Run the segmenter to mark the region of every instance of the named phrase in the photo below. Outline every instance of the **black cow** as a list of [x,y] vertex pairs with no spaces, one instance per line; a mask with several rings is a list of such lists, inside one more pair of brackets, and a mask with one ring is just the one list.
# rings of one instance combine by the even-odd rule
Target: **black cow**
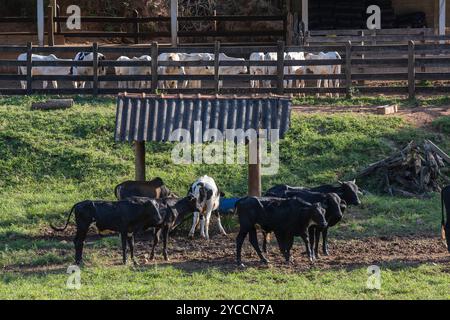
[[343,181],[345,182],[338,181],[339,186],[329,185],[324,185],[307,189],[314,192],[329,193],[335,193],[339,195],[341,199],[345,200],[348,205],[360,205],[361,203],[359,197],[362,193],[359,188],[356,184],[356,180],[351,181]]
[[178,196],[169,190],[165,185],[161,178],[158,177],[154,179],[149,181],[126,181],[116,186],[114,190],[115,195],[118,200],[122,200],[131,197],[136,197],[161,198],[173,197],[178,198]]
[[[134,264],[134,234],[152,227],[158,228],[156,230],[164,229],[165,245],[164,252],[167,259],[167,253],[166,249],[168,229],[182,219],[182,215],[186,213],[187,206],[190,213],[195,206],[195,198],[191,197],[187,197],[177,201],[172,208],[171,201],[158,200],[146,198],[134,197],[125,200],[115,201],[94,201],[88,200],[75,204],[70,211],[67,218],[66,225],[62,228],[51,226],[55,231],[64,231],[67,227],[69,223],[71,214],[74,212],[77,229],[74,241],[75,247],[75,264],[82,264],[82,254],[84,242],[91,224],[94,223],[99,231],[109,230],[119,232],[121,236],[123,264],[127,263],[127,242],[130,249],[130,254]],[[160,231],[154,234],[159,237]],[[155,242],[152,252],[154,252]]]
[[361,203],[359,197],[362,193],[359,188],[356,184],[356,180],[351,181],[345,181],[343,182],[339,181],[337,186],[329,184],[311,188],[297,187],[286,185],[277,185],[269,189],[266,193],[267,196],[278,196],[287,192],[291,192],[307,190],[315,192],[326,193],[335,193],[349,205],[360,205]]
[[241,259],[241,255],[242,245],[247,234],[249,234],[249,240],[262,262],[267,263],[268,261],[261,251],[258,245],[256,227],[258,225],[266,232],[274,232],[281,252],[284,256],[287,263],[290,263],[290,252],[293,242],[294,236],[300,236],[304,241],[309,258],[312,262],[312,257],[307,230],[311,224],[316,224],[320,227],[326,227],[327,224],[324,215],[324,210],[319,203],[309,204],[299,199],[272,199],[253,197],[246,197],[239,200],[236,204],[235,213],[239,214],[240,230],[236,240],[236,257],[238,266],[242,266]]
[[[442,227],[442,239],[446,239],[448,251],[450,252],[450,185],[448,185],[441,190],[441,197],[442,215],[442,219],[441,223]],[[446,213],[446,218],[445,220],[445,215]],[[445,212],[444,211],[445,208]]]
[[[343,212],[346,208],[346,202],[339,197],[336,193],[326,193],[314,192],[300,188],[292,189],[284,188],[281,186],[277,186],[271,189],[265,194],[268,196],[276,196],[282,198],[299,198],[306,202],[313,203],[319,202],[326,211],[325,216],[328,224],[327,228],[319,229],[313,226],[309,230],[309,239],[312,245],[313,251],[313,257],[319,257],[319,248],[318,250],[320,235],[322,232],[323,242],[322,247],[324,255],[329,255],[328,244],[328,228],[336,225],[343,218]],[[264,237],[263,248],[266,252],[267,237]]]

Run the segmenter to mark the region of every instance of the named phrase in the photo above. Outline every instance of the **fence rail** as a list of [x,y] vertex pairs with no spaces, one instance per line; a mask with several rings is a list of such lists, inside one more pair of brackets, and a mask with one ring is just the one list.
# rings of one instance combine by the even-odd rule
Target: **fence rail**
[[[80,17],[83,24],[93,23],[112,26],[116,28],[122,28],[126,26],[125,31],[105,31],[101,30],[97,31],[81,30],[69,31],[64,27],[69,16],[60,16],[58,7],[56,16],[54,16],[53,8],[49,6],[45,18],[44,16],[46,29],[45,33],[48,39],[48,44],[53,45],[55,40],[55,36],[61,36],[69,38],[132,38],[135,44],[141,43],[143,39],[171,38],[169,25],[171,18],[167,16],[143,17],[135,10],[132,17],[84,16]],[[278,40],[286,40],[287,28],[287,15],[261,16],[245,16],[215,15],[211,16],[178,17],[179,24],[206,22],[211,22],[211,30],[197,30],[187,31],[181,30],[177,33],[179,38],[235,38],[239,39],[248,38],[272,38]],[[243,22],[247,23],[268,22],[278,22],[281,27],[264,30],[257,28],[241,28],[241,30],[228,30],[219,28],[218,23],[223,23],[225,22]],[[0,17],[0,24],[5,23],[34,23],[35,19],[31,17]],[[1,31],[0,35],[36,35],[37,31],[33,30],[32,31],[20,32]],[[143,24],[151,24],[153,31],[143,31]]]
[[[296,94],[345,94],[349,96],[356,93],[408,94],[411,98],[420,93],[441,93],[450,91],[450,86],[431,87],[423,84],[424,81],[450,81],[450,46],[445,44],[417,44],[412,41],[407,45],[382,45],[370,46],[354,45],[350,42],[340,46],[285,46],[283,41],[269,46],[257,46],[237,47],[223,46],[217,41],[214,46],[199,47],[172,47],[160,46],[157,42],[143,46],[100,46],[95,43],[91,46],[55,47],[36,47],[30,43],[26,46],[0,46],[0,53],[27,53],[27,59],[23,61],[8,59],[0,60],[0,68],[9,68],[9,72],[0,73],[0,95],[49,94],[90,94],[94,95],[113,94],[126,91],[132,93],[170,93],[247,94],[251,93]],[[94,61],[35,61],[30,56],[35,53],[75,55],[79,51],[94,52]],[[202,52],[211,53],[215,59],[209,61],[158,61],[158,54],[172,52],[195,53]],[[308,53],[315,53],[323,51],[337,51],[342,59],[304,60],[285,60],[283,52],[302,51]],[[59,88],[36,88],[37,81],[86,81],[90,83],[90,88],[59,87]],[[209,66],[210,74],[161,74],[160,67],[205,67]],[[107,67],[111,72],[115,67],[146,67],[151,71],[149,75],[137,74],[129,75],[103,74],[99,70]],[[54,68],[89,67],[92,73],[85,75],[55,74],[38,72],[43,67]],[[277,61],[251,61],[247,58],[254,51],[277,52]],[[152,57],[151,61],[116,61],[109,57],[125,54],[146,54]],[[310,71],[325,67],[335,66],[340,68],[340,72],[298,73],[289,72],[289,68],[294,66],[303,67]],[[270,71],[262,75],[256,75],[249,72],[251,67],[270,67]],[[228,67],[245,67],[248,71],[243,74],[223,72]],[[245,58],[237,61],[219,60],[221,53]],[[185,87],[185,81],[203,81],[201,88]],[[266,87],[250,87],[252,81],[265,81]],[[177,81],[178,87],[166,87],[164,81]],[[131,83],[145,81],[145,87],[138,88]],[[306,87],[297,86],[298,81],[306,81]],[[321,81],[329,86],[317,87],[317,81]],[[104,60],[98,59],[99,52],[108,57]],[[381,82],[376,86],[370,86],[366,82]],[[118,82],[127,82],[124,88],[118,86]],[[24,70],[17,75],[18,68]],[[23,88],[17,88],[21,81]],[[6,81],[7,87],[1,84]]]

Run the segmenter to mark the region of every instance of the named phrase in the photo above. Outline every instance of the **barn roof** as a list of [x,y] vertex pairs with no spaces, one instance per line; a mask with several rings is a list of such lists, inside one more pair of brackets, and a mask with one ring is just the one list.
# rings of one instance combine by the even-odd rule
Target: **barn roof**
[[[123,94],[118,96],[117,103],[115,137],[115,141],[169,141],[170,134],[177,129],[188,129],[193,136],[194,132],[194,122],[201,121],[203,132],[208,129],[217,129],[223,132],[226,129],[268,129],[279,129],[279,135],[281,139],[289,128],[291,103],[289,99],[275,96],[261,97],[211,96],[166,96],[158,95],[148,96]],[[270,130],[267,133],[270,139]]]

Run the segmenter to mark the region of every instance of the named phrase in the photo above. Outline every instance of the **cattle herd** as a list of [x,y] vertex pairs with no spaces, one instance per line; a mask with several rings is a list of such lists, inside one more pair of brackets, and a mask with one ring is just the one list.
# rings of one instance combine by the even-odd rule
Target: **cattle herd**
[[[168,189],[161,178],[143,182],[135,181],[127,181],[120,184],[113,190],[118,201],[99,201],[85,200],[74,205],[69,212],[65,226],[61,228],[50,225],[56,231],[63,231],[67,228],[72,212],[75,217],[76,226],[75,245],[75,263],[81,264],[83,247],[90,226],[94,223],[99,232],[108,230],[117,232],[121,235],[123,263],[127,263],[127,246],[134,264],[134,234],[153,228],[153,242],[150,258],[154,259],[154,252],[162,234],[164,259],[168,260],[167,246],[170,232],[180,224],[189,214],[193,213],[192,227],[189,232],[189,237],[193,237],[199,223],[202,238],[209,239],[209,227],[212,214],[216,215],[219,230],[222,234],[226,234],[220,219],[220,200],[224,195],[217,186],[213,178],[203,175],[189,187],[186,197],[179,197]],[[322,253],[328,255],[328,228],[335,226],[342,218],[344,212],[348,205],[357,205],[361,203],[359,197],[361,193],[354,181],[347,181],[332,185],[325,185],[310,189],[285,185],[277,185],[267,191],[263,197],[252,197],[234,198],[234,214],[237,215],[240,226],[236,242],[236,263],[242,267],[241,256],[242,245],[248,233],[250,242],[263,263],[269,262],[264,255],[267,251],[267,241],[270,233],[274,233],[281,252],[287,263],[291,262],[290,252],[295,235],[301,237],[304,242],[309,260],[312,261],[319,256],[319,239],[322,234]],[[257,238],[257,229],[261,229],[263,236],[263,249],[260,249]]]
[[[66,75],[93,76],[93,66],[32,66],[32,75]],[[277,66],[252,65],[248,69],[246,65],[234,66],[219,66],[219,75],[230,75],[247,74],[259,76],[277,74]],[[341,74],[341,65],[284,66],[285,75],[303,75],[308,73],[318,75]],[[158,75],[214,75],[215,68],[211,66],[173,66],[166,65],[158,67]],[[158,62],[214,61],[214,54],[208,53],[161,53],[158,57]],[[338,52],[331,52],[315,54],[302,52],[291,52],[284,53],[284,60],[340,60],[341,57]],[[277,61],[277,52],[253,52],[248,59],[231,57],[223,53],[219,53],[219,61]],[[115,75],[126,76],[134,75],[151,76],[151,66],[141,64],[134,66],[114,66]],[[61,59],[52,54],[48,56],[33,54],[31,60],[36,61],[93,61],[95,55],[91,52],[78,52],[73,59]],[[182,81],[172,80],[159,81],[158,88],[162,89],[191,88],[202,88],[202,80],[186,80]],[[151,80],[142,80],[140,81],[118,81],[117,87],[122,89],[129,88],[150,88]],[[339,79],[334,80],[318,79],[316,84],[319,89],[322,85],[326,88],[339,87]],[[126,61],[151,62],[151,57],[147,55],[137,57],[120,56],[117,60],[121,62]],[[254,88],[270,88],[273,83],[269,80],[251,80],[250,85]],[[296,87],[305,88],[305,80],[287,80],[283,82],[285,87],[292,88]],[[87,81],[73,81],[74,88],[84,88]],[[98,75],[102,76],[107,74],[107,68],[101,65],[98,69]],[[26,75],[27,67],[23,66],[18,68],[18,75]],[[25,52],[18,56],[18,61],[26,61],[28,56]],[[98,53],[98,60],[107,60],[104,54]],[[57,81],[52,81],[53,88],[58,88]],[[21,81],[22,88],[26,89],[26,81]],[[47,88],[48,82],[44,80],[42,88]],[[220,79],[219,86],[223,87],[223,81]]]

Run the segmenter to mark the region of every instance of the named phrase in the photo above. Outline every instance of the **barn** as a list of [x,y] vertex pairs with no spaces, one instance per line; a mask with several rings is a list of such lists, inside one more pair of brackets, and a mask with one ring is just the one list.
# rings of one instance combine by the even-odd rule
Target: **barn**
[[363,1],[357,0],[344,0],[339,2],[328,0],[287,0],[287,7],[291,12],[299,14],[305,25],[306,30],[353,29],[364,29],[367,16],[366,11],[367,7],[371,5],[378,5],[381,9],[382,29],[399,28],[420,28],[424,27],[433,29],[440,34],[445,34],[445,28],[450,24],[450,9],[446,4],[447,0],[367,0]]

